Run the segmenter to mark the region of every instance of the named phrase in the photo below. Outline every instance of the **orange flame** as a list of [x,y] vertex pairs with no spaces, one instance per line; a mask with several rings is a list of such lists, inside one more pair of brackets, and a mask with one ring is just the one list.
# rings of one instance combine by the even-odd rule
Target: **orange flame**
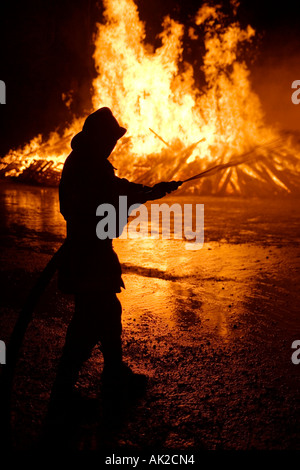
[[[94,58],[98,75],[93,84],[93,111],[102,106],[109,106],[119,121],[128,128],[128,137],[121,141],[112,157],[119,169],[119,174],[144,183],[153,183],[161,179],[177,178],[184,179],[201,170],[216,160],[223,162],[262,144],[280,138],[279,131],[265,126],[263,113],[258,96],[252,90],[246,63],[238,59],[238,51],[242,43],[250,42],[256,32],[249,26],[243,30],[237,21],[224,27],[225,17],[219,5],[213,6],[205,4],[200,8],[188,33],[192,41],[197,41],[204,36],[205,52],[202,69],[207,86],[200,90],[196,87],[193,66],[188,63],[182,64],[184,26],[167,16],[162,23],[161,46],[156,49],[145,43],[145,27],[139,16],[137,7],[132,0],[105,0],[104,24],[97,24]],[[258,152],[264,159],[252,165],[248,163],[236,168],[228,168],[221,174],[212,178],[211,183],[196,182],[197,187],[213,193],[234,194],[247,193],[254,180],[258,189],[267,183],[276,192],[290,192],[297,187],[299,167],[299,148],[284,139],[279,150],[272,150],[270,159],[270,150],[266,147]],[[40,135],[22,148],[10,151],[0,165],[6,176],[18,176],[27,169],[42,162],[41,172],[47,175],[51,169],[59,176],[64,161],[70,150],[69,146],[71,137],[81,129],[85,116],[75,120],[64,132],[62,136],[54,131],[44,144]],[[235,10],[238,5],[232,1]]]

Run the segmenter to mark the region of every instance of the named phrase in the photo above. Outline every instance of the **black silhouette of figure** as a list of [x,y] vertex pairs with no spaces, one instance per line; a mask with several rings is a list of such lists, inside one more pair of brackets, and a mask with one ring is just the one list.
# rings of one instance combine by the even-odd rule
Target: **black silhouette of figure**
[[59,270],[59,287],[63,292],[72,293],[75,297],[75,312],[67,331],[66,340],[55,383],[52,392],[52,398],[67,397],[72,391],[77,379],[82,363],[89,358],[96,344],[100,342],[104,360],[102,379],[104,384],[122,385],[125,380],[127,384],[141,382],[146,378],[140,374],[136,374],[122,361],[121,322],[121,304],[116,295],[124,286],[121,275],[121,267],[117,256],[113,249],[112,240],[108,238],[103,241],[96,236],[96,225],[100,218],[96,216],[96,208],[103,203],[113,204],[117,210],[120,195],[126,195],[128,199],[128,207],[134,203],[143,203],[149,200],[157,199],[178,188],[179,184],[175,181],[168,183],[159,183],[152,187],[136,184],[120,178],[114,174],[114,168],[108,159],[117,142],[125,134],[126,129],[120,126],[109,108],[103,107],[88,116],[81,131],[71,141],[72,151],[65,162],[59,187],[60,209],[67,223],[67,236],[65,252]]

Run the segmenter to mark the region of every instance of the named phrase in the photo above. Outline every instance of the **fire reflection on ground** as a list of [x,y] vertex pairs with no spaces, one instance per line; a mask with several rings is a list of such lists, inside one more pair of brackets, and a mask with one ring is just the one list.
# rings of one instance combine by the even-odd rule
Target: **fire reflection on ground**
[[[136,316],[143,315],[144,309],[157,318],[164,316],[171,328],[184,327],[184,323],[198,325],[206,321],[223,336],[230,335],[226,321],[233,311],[241,315],[246,311],[250,300],[256,297],[269,304],[274,303],[273,316],[282,303],[282,298],[289,293],[290,281],[284,287],[284,274],[289,278],[293,269],[297,270],[298,260],[296,253],[300,240],[296,227],[299,221],[297,210],[297,201],[289,200],[226,199],[191,197],[175,198],[176,203],[205,203],[205,242],[202,249],[193,251],[186,250],[184,240],[153,240],[149,239],[129,240],[115,239],[114,246],[122,263],[126,288],[121,295],[125,310]],[[65,222],[59,211],[58,193],[56,189],[5,184],[0,193],[2,237],[17,246],[35,252],[42,251],[47,247],[46,252],[53,252],[65,235]],[[262,293],[272,282],[281,284],[272,300]],[[162,202],[174,203],[174,199],[164,198]],[[293,319],[293,311],[283,316]]]
[[[203,249],[196,251],[185,250],[183,240],[115,240],[114,245],[122,264],[126,289],[120,295],[123,307],[123,335],[126,360],[139,370],[148,372],[151,379],[149,392],[135,418],[126,429],[110,436],[114,443],[124,440],[134,441],[138,426],[140,447],[151,443],[170,446],[198,445],[200,441],[208,448],[213,448],[221,442],[225,448],[247,448],[252,445],[260,448],[292,446],[296,441],[296,421],[298,409],[294,401],[299,389],[295,368],[290,361],[292,341],[300,337],[299,319],[300,239],[297,230],[299,223],[298,200],[276,200],[225,198],[194,198],[190,196],[170,199],[180,203],[205,203],[205,239]],[[65,223],[59,212],[57,189],[3,184],[0,191],[1,241],[1,274],[3,311],[0,317],[1,339],[7,341],[17,314],[37,275],[63,240],[65,233]],[[20,446],[25,447],[35,438],[48,400],[57,362],[64,340],[65,331],[73,309],[72,299],[60,297],[54,281],[41,301],[25,340],[21,368],[17,371],[15,429]],[[96,350],[82,374],[79,386],[88,394],[97,393],[102,357]],[[32,421],[32,413],[37,414],[35,428],[24,438],[24,431]],[[93,429],[79,431],[76,439],[89,439]],[[33,411],[24,404],[39,396]],[[89,445],[97,449],[98,434]],[[145,412],[150,424],[145,428]],[[164,430],[160,426],[163,412]]]

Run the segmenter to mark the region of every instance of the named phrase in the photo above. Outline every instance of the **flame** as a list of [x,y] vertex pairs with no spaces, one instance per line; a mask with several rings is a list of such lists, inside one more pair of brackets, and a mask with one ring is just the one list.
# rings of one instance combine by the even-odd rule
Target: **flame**
[[[201,72],[204,76],[205,86],[200,89],[196,86],[193,65],[183,61],[185,26],[167,16],[164,19],[159,37],[161,44],[157,49],[146,43],[145,24],[140,20],[138,10],[133,0],[104,0],[104,22],[96,27],[94,60],[98,76],[93,82],[93,111],[102,106],[109,106],[117,118],[128,130],[127,137],[122,139],[111,158],[118,168],[119,175],[147,184],[172,178],[184,179],[200,171],[214,161],[226,162],[240,154],[281,138],[281,144],[271,149],[265,146],[256,151],[256,156],[262,157],[260,162],[246,163],[236,168],[229,168],[208,180],[194,182],[189,187],[205,192],[224,194],[246,194],[259,192],[292,192],[298,188],[299,158],[299,146],[277,130],[266,126],[264,122],[264,114],[258,97],[252,89],[246,62],[240,59],[240,49],[243,44],[250,44],[255,32],[250,25],[243,30],[237,21],[228,22],[219,5],[204,4],[197,12],[193,26],[188,29],[189,38],[194,42],[204,41],[205,50]],[[16,176],[29,173],[38,174],[44,183],[49,174],[57,182],[65,159],[71,150],[69,146],[72,136],[80,130],[86,116],[74,120],[61,135],[55,131],[44,141],[40,134],[22,148],[10,151],[1,161],[0,170],[7,176]],[[232,1],[233,11],[236,12],[237,3]]]

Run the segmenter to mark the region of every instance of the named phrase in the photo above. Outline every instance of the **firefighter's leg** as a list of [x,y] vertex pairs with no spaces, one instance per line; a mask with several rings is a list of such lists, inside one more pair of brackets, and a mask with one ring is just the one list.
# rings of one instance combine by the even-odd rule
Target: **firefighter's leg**
[[94,313],[91,309],[90,300],[88,296],[84,295],[77,295],[75,298],[75,312],[67,331],[65,343],[62,355],[60,360],[56,377],[53,387],[51,397],[52,400],[61,399],[63,400],[71,394],[74,386],[78,378],[79,372],[82,365],[90,356],[94,347],[99,340],[99,331],[98,331]]
[[101,312],[101,316],[99,316],[100,326],[99,324],[101,348],[103,355],[105,367],[118,367],[122,362],[122,339],[121,341],[122,327],[121,318],[122,310],[121,303],[114,292],[104,292],[101,296],[100,306]]
[[145,388],[147,380],[146,376],[142,374],[137,374],[132,371],[129,366],[122,361],[122,350],[121,335],[122,331],[121,316],[122,310],[120,302],[115,293],[103,295],[102,305],[106,310],[103,320],[100,339],[104,360],[104,367],[102,376],[102,380],[105,387],[109,392],[117,392],[134,389],[137,392]]

